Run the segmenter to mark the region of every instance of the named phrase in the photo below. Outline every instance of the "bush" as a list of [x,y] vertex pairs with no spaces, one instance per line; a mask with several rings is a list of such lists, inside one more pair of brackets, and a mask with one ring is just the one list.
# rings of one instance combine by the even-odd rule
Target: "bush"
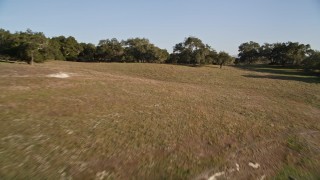
[[304,69],[309,70],[320,70],[320,52],[318,51],[313,52],[309,57],[308,57],[304,60],[302,64],[303,64]]

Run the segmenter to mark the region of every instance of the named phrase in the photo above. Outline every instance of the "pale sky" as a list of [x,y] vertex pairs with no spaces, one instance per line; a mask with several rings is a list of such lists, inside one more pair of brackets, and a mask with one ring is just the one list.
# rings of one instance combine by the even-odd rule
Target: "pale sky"
[[42,32],[49,37],[62,35],[75,37],[78,41],[97,44],[100,40],[114,37],[120,40],[135,37],[146,37],[154,44],[171,52],[174,45],[184,40],[188,36],[195,36],[201,39],[218,51],[225,51],[233,55],[238,54],[238,47],[242,42],[255,41],[261,44],[266,43],[293,41],[311,45],[313,49],[320,50],[320,0],[203,0],[88,0],[0,0],[0,28],[12,31],[24,31],[28,28],[38,32]]

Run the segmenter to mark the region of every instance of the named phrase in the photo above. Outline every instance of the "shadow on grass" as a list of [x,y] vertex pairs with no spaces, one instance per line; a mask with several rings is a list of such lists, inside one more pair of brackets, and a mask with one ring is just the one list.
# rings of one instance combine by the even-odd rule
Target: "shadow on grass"
[[28,63],[24,61],[12,60],[0,60],[0,63],[4,63],[15,64],[26,64]]
[[16,63],[16,61],[13,61],[9,60],[11,61],[7,60],[0,60],[0,63]]
[[204,65],[203,67],[211,68],[216,69],[222,69],[226,66],[224,66],[221,68],[217,65]]
[[304,70],[293,67],[274,66],[268,65],[242,65],[240,66],[233,66],[236,68],[251,71],[263,73],[269,73],[266,75],[244,75],[244,77],[252,78],[271,79],[284,80],[299,81],[309,83],[320,83],[320,78],[319,73],[311,72],[305,72]]
[[166,63],[167,65],[182,66],[186,67],[199,68],[205,67],[212,68],[220,68],[217,66],[213,66],[212,64],[208,65],[204,64],[203,65],[193,64],[174,64]]
[[320,75],[314,72],[307,72],[302,69],[297,68],[299,67],[287,66],[289,67],[270,65],[237,65],[233,67],[235,67],[241,69],[253,71],[265,73],[278,74],[284,75],[307,76],[318,76]]
[[198,68],[199,67],[203,67],[203,65],[191,64],[169,64],[171,65],[182,66],[189,67],[193,67]]
[[285,80],[297,81],[309,83],[320,83],[320,78],[316,76],[303,77],[293,76],[285,76],[269,75],[243,75],[244,77],[251,78],[268,79]]

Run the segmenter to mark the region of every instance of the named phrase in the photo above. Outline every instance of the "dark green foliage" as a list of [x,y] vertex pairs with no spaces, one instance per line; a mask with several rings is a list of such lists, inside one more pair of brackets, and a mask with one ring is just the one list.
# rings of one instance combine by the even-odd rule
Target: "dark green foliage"
[[228,53],[222,51],[221,53],[220,51],[216,60],[216,64],[220,65],[220,67],[221,69],[223,65],[231,64],[234,60],[233,56],[232,58]]
[[60,45],[48,38],[46,38],[44,34],[40,32],[34,32],[29,29],[25,32],[17,32],[12,35],[9,31],[5,31],[1,29],[0,32],[0,44],[1,42],[0,51],[1,56],[8,56],[13,59],[18,59],[23,60],[31,64],[34,62],[42,62],[48,59],[63,59],[63,55],[60,51]]
[[0,29],[0,58],[3,60],[22,60],[31,64],[34,62],[42,62],[46,60],[63,60],[89,62],[130,62],[153,63],[162,63],[185,64],[195,65],[214,64],[222,66],[233,62],[237,64],[242,63],[248,64],[260,62],[261,63],[267,63],[277,65],[290,65],[301,66],[308,70],[320,70],[320,53],[311,49],[309,45],[301,44],[297,42],[277,43],[270,44],[266,43],[261,46],[257,43],[252,41],[244,43],[239,46],[239,58],[235,59],[225,52],[218,53],[208,45],[203,43],[199,38],[193,37],[188,37],[182,42],[175,45],[173,51],[170,55],[166,50],[158,47],[153,44],[146,38],[131,38],[124,41],[120,41],[115,38],[109,39],[101,40],[97,46],[89,43],[78,43],[74,37],[70,36],[69,37],[61,36],[50,38],[46,37],[42,32],[34,32],[29,29],[24,32],[11,33],[3,29]]
[[[31,64],[34,62],[42,62],[45,60],[77,60],[81,52],[83,52],[83,47],[76,41],[74,37],[67,37],[62,36],[51,38],[47,38],[43,33],[39,32],[34,32],[29,29],[25,32],[21,32],[11,33],[0,28],[0,53],[1,57],[7,56],[13,59],[18,59],[23,60]],[[84,56],[88,57],[89,55]]]
[[127,61],[137,62],[158,63],[164,63],[167,59],[169,55],[167,51],[158,47],[157,48],[154,44],[150,43],[148,39],[142,38],[133,38],[123,42],[125,47],[125,55],[124,60]]
[[267,63],[274,65],[293,65],[300,66],[304,60],[312,51],[309,45],[301,44],[297,42],[276,43],[272,44],[266,43],[264,45],[260,46],[258,43],[250,41],[251,42],[244,43],[239,46],[239,55],[238,53],[239,58],[237,62],[249,64],[257,62],[262,62]]
[[43,62],[47,53],[46,49],[45,49],[48,44],[48,40],[43,33],[39,32],[32,32],[32,31],[28,29],[26,32],[22,32],[20,33],[21,45],[23,48],[23,53],[24,55],[23,59],[26,59],[29,64],[33,64],[34,60],[36,62]]
[[78,56],[82,50],[82,46],[77,42],[75,38],[71,36],[67,37],[67,38],[63,36],[61,36],[57,37],[51,38],[53,39],[51,40],[56,42],[56,47],[59,47],[59,49],[61,52],[64,58],[64,59],[68,60],[73,61],[77,60]]
[[239,54],[238,54],[240,62],[246,63],[250,64],[256,62],[258,59],[260,55],[259,48],[260,50],[260,45],[258,43],[251,41],[250,42],[244,43],[239,46]]
[[95,57],[96,51],[96,46],[90,43],[86,44],[87,43],[80,43],[82,51],[79,53],[78,57],[78,61],[87,61],[92,62],[96,61]]
[[300,43],[294,42],[296,43],[290,42],[286,42],[288,43],[277,43],[273,44],[273,46],[272,51],[266,56],[270,58],[270,62],[271,64],[288,65],[301,65],[301,63],[308,53],[310,49],[310,45],[298,44]]
[[306,70],[320,70],[320,52],[318,51],[314,51],[312,52],[311,52],[309,56],[302,62],[303,66]]
[[112,39],[100,40],[99,44],[96,49],[96,53],[95,56],[98,61],[110,62],[118,62],[122,61],[122,57],[124,53],[124,49],[122,43],[120,42],[115,38]]
[[12,34],[8,31],[1,29],[0,32],[0,44],[1,42],[0,50],[0,54],[3,55],[9,56],[15,59],[22,59],[31,64],[35,61],[36,62],[41,62],[45,59],[48,54],[47,50],[48,40],[44,35],[43,33],[39,32],[34,32],[29,29],[25,32],[19,32]]
[[201,40],[195,37],[187,37],[184,42],[176,44],[174,47],[174,52],[170,56],[169,60],[168,61],[169,63],[190,64],[196,65],[209,64],[213,63],[217,55],[216,51],[212,49],[209,45],[205,45]]
[[13,52],[16,47],[14,37],[9,31],[5,31],[4,29],[0,29],[0,54],[3,55],[7,55],[12,56]]
[[58,60],[66,60],[65,56],[63,54],[60,49],[61,49],[61,45],[60,45],[59,41],[58,41],[54,38],[50,39],[49,40],[49,46],[47,48],[48,54],[49,54],[47,59]]

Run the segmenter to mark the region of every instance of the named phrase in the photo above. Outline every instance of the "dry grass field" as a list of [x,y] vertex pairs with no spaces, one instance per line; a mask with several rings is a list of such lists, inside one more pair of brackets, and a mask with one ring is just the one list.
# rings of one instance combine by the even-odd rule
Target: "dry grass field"
[[[32,66],[21,64],[0,63],[0,179],[213,179],[320,179],[320,77],[311,76],[297,70],[262,66],[239,67],[231,66],[220,69],[216,66],[194,67],[159,64],[79,63],[73,62],[52,61]],[[58,72],[66,73],[70,78],[57,78],[47,76]]]

